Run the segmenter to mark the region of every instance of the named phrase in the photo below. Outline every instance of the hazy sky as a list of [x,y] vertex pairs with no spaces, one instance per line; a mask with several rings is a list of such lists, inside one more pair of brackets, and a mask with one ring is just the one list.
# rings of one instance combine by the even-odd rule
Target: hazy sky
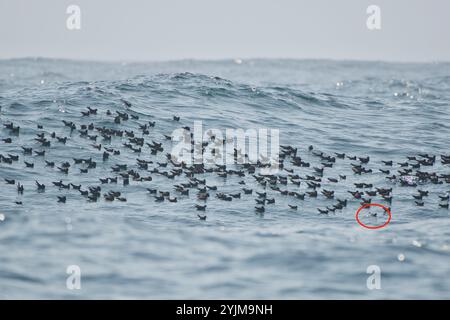
[[[0,0],[0,58],[40,56],[64,58],[106,60],[166,60],[191,58],[206,59],[262,57],[279,58],[319,58],[418,61],[450,60],[450,0],[444,0],[223,0],[132,0],[122,1],[100,0]],[[81,8],[81,30],[69,31],[66,26],[67,6],[75,4]],[[381,30],[371,31],[366,27],[367,7],[374,4],[381,8]]]

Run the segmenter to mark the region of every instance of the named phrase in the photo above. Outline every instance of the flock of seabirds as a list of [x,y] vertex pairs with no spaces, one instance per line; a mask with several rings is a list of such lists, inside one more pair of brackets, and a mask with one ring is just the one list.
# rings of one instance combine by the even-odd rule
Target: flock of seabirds
[[[266,207],[276,205],[278,196],[291,200],[288,209],[298,210],[300,202],[307,198],[332,199],[332,205],[317,208],[318,214],[327,214],[342,210],[351,202],[357,202],[362,206],[373,203],[382,203],[389,212],[394,195],[392,186],[412,188],[416,190],[411,199],[415,206],[422,207],[430,193],[425,187],[430,184],[441,185],[450,183],[450,174],[434,173],[432,169],[438,161],[443,165],[450,165],[450,156],[421,153],[406,158],[404,162],[382,161],[375,170],[366,168],[371,160],[369,156],[358,156],[341,153],[328,154],[318,151],[311,145],[307,149],[308,156],[317,159],[317,164],[313,164],[302,157],[298,148],[290,145],[281,145],[277,174],[260,174],[259,169],[267,167],[267,163],[238,163],[249,156],[234,147],[235,166],[231,169],[226,165],[187,164],[176,160],[165,148],[165,143],[174,137],[164,134],[160,142],[152,132],[157,121],[143,121],[132,109],[131,103],[122,99],[125,109],[121,111],[106,111],[106,117],[112,124],[108,127],[95,125],[91,118],[100,117],[100,110],[89,107],[81,113],[81,123],[62,120],[60,133],[47,132],[43,125],[37,124],[35,136],[25,145],[17,146],[17,152],[0,153],[0,166],[6,166],[18,163],[33,171],[35,163],[40,161],[44,166],[61,174],[61,179],[46,185],[36,179],[34,190],[26,190],[23,184],[13,177],[3,177],[5,184],[15,187],[20,197],[26,192],[44,192],[49,188],[67,189],[80,194],[88,201],[96,202],[101,200],[127,202],[126,196],[120,191],[106,190],[112,185],[121,184],[125,186],[151,181],[157,174],[173,183],[173,190],[159,190],[155,188],[146,188],[146,192],[157,202],[176,202],[181,198],[196,198],[195,207],[199,220],[206,220],[208,201],[212,197],[225,201],[237,201],[245,197],[254,197],[255,204],[254,209],[256,214],[264,214]],[[68,143],[72,139],[85,139],[85,145],[92,150],[92,158],[79,158],[69,155],[66,161],[57,163],[48,157],[48,151],[56,145]],[[338,161],[348,165],[349,173],[359,179],[352,189],[347,191],[347,197],[337,197],[333,188],[323,186],[338,185],[347,180],[347,175],[330,176],[326,174]],[[101,166],[110,167],[110,176],[101,177],[95,185],[77,185],[68,181],[73,171],[87,175]],[[220,186],[207,184],[207,175],[226,180],[230,176],[238,177],[239,182],[234,193],[221,192]],[[3,126],[0,144],[14,144],[14,140],[20,135],[21,127],[13,122],[5,122]],[[376,173],[384,175],[391,187],[377,187],[364,178]],[[115,163],[124,152],[136,154],[136,164]],[[438,194],[439,208],[449,209],[449,192]],[[205,141],[201,146],[201,153],[212,152],[207,147],[218,140],[210,134],[211,141]],[[121,128],[121,124],[133,120],[140,128],[135,131]],[[54,199],[59,203],[67,203],[67,194]],[[299,175],[300,168],[308,168],[308,174]],[[156,156],[163,154],[166,161],[157,161]],[[234,142],[223,139],[218,142],[223,145]],[[180,122],[180,117],[175,115],[170,121]],[[192,141],[190,153],[194,153],[194,141]],[[20,206],[24,200],[20,198],[15,203]],[[191,127],[184,126],[185,132],[191,132]],[[287,188],[288,184],[292,185],[297,191]],[[305,186],[300,193],[300,185]]]

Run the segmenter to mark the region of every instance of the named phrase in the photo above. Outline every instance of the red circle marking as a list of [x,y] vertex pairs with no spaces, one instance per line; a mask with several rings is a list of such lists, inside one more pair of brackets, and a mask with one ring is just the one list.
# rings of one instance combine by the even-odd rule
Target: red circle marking
[[[386,207],[380,204],[374,203],[370,203],[362,206],[357,210],[356,215],[356,219],[359,224],[360,225],[365,228],[370,229],[380,229],[388,225],[391,220],[392,216],[392,215],[389,209]],[[389,217],[387,221],[382,225],[378,226],[369,226],[362,223],[359,219],[359,214],[361,211],[363,209],[371,207],[372,206],[380,207],[382,208],[387,212]]]

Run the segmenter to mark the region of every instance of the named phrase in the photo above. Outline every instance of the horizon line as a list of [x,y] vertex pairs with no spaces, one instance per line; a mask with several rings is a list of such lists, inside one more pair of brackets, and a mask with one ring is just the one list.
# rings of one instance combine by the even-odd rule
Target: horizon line
[[19,57],[5,57],[0,58],[0,61],[29,60],[55,60],[77,62],[88,63],[86,62],[107,63],[122,63],[131,64],[152,63],[156,64],[159,63],[184,62],[212,62],[235,61],[241,60],[243,64],[246,61],[268,61],[272,60],[291,61],[318,61],[351,62],[355,62],[362,63],[366,62],[371,63],[385,63],[390,64],[394,63],[407,64],[445,64],[450,63],[450,60],[412,60],[408,61],[397,60],[369,59],[347,58],[342,59],[330,58],[309,58],[305,57],[301,58],[291,57],[257,57],[247,58],[243,57],[213,58],[194,58],[164,59],[107,59],[103,60],[92,58],[74,58],[62,57],[40,56],[23,56]]

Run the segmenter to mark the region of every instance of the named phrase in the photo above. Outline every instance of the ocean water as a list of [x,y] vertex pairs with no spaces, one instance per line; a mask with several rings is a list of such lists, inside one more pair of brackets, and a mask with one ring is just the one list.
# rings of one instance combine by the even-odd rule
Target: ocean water
[[[119,298],[133,299],[238,298],[271,299],[450,299],[450,222],[448,209],[441,208],[439,197],[450,191],[444,178],[441,184],[425,182],[416,187],[403,187],[397,182],[390,182],[378,169],[389,169],[392,175],[403,169],[397,163],[408,161],[406,157],[426,153],[436,156],[436,164],[419,170],[450,175],[450,166],[441,164],[440,155],[450,155],[450,63],[410,64],[371,62],[296,60],[267,60],[179,61],[155,63],[119,63],[87,62],[29,58],[0,61],[0,139],[12,138],[11,144],[0,141],[0,155],[19,155],[19,160],[0,164],[0,298],[74,299]],[[302,200],[283,195],[267,187],[268,197],[276,200],[276,204],[267,204],[264,215],[255,213],[255,192],[265,191],[249,173],[243,178],[231,174],[225,179],[212,172],[196,175],[219,190],[210,192],[205,213],[197,211],[194,206],[205,203],[196,199],[194,187],[188,197],[178,194],[172,186],[189,181],[184,174],[171,179],[149,171],[165,160],[164,154],[171,151],[171,143],[162,135],[200,120],[205,128],[270,128],[280,130],[280,144],[298,147],[298,156],[312,165],[308,168],[292,166],[289,156],[285,160],[286,167],[303,177],[314,174],[314,167],[321,167],[321,159],[308,150],[308,146],[328,155],[370,156],[370,162],[364,166],[374,172],[361,175],[353,174],[351,164],[360,162],[337,158],[332,168],[325,168],[318,197]],[[114,137],[110,143],[99,138],[96,143],[119,150],[121,154],[102,161],[102,151],[94,149],[90,140],[64,126],[62,120],[83,124],[134,131],[141,138],[139,125],[155,120],[155,127],[143,138],[163,143],[164,152],[153,155],[145,144],[139,154],[123,147],[126,138]],[[393,201],[389,205],[379,196],[365,197],[391,208],[392,220],[383,229],[369,230],[356,223],[355,212],[362,205],[347,192],[357,190],[353,183],[367,182],[375,187],[392,188]],[[77,190],[54,187],[51,182],[60,181],[83,186],[102,186],[102,193],[119,190],[128,202],[88,201]],[[130,181],[130,185],[100,183],[99,178],[118,176],[110,168],[117,164],[124,164],[146,176],[152,175],[153,181]],[[320,195],[322,189],[335,190],[335,198],[348,199],[347,208],[320,215],[316,208],[330,207],[337,202]],[[67,289],[67,267],[77,265],[81,271],[81,290]],[[229,202],[215,198],[217,192],[236,193],[242,190],[241,179],[254,193]],[[375,265],[380,269],[381,289],[369,290],[367,267]],[[157,203],[145,188],[169,191],[178,201]],[[93,158],[98,166],[84,174],[71,158]],[[106,110],[125,112],[140,117],[116,124]],[[44,160],[71,164],[68,175],[46,166]],[[379,225],[386,221],[386,215],[371,216],[365,211],[360,215],[368,224]],[[311,191],[303,180],[299,186],[289,183],[279,188],[300,193]],[[418,189],[429,191],[422,207],[416,205],[413,198]],[[21,146],[47,151],[44,157],[24,154]],[[42,147],[35,139],[42,132],[51,142],[51,147]],[[154,161],[147,170],[138,169],[136,158]],[[13,179],[24,186],[24,194],[18,194],[16,186],[5,183],[3,179]],[[88,107],[97,108],[99,113],[85,118],[80,114]],[[3,126],[11,122],[20,127],[20,134],[15,134]],[[49,137],[52,132],[69,139],[65,145]],[[326,179],[346,175],[347,179],[334,184]],[[46,185],[45,192],[37,192],[35,180]],[[393,160],[394,167],[383,166],[382,160]],[[57,196],[67,196],[67,203],[57,203]],[[207,215],[205,222],[197,218],[198,213]],[[33,168],[26,168],[24,161],[35,163]],[[180,122],[171,120],[174,114],[180,117]],[[290,172],[280,170],[279,175],[287,176]],[[289,209],[289,205],[298,205],[298,210]]]

